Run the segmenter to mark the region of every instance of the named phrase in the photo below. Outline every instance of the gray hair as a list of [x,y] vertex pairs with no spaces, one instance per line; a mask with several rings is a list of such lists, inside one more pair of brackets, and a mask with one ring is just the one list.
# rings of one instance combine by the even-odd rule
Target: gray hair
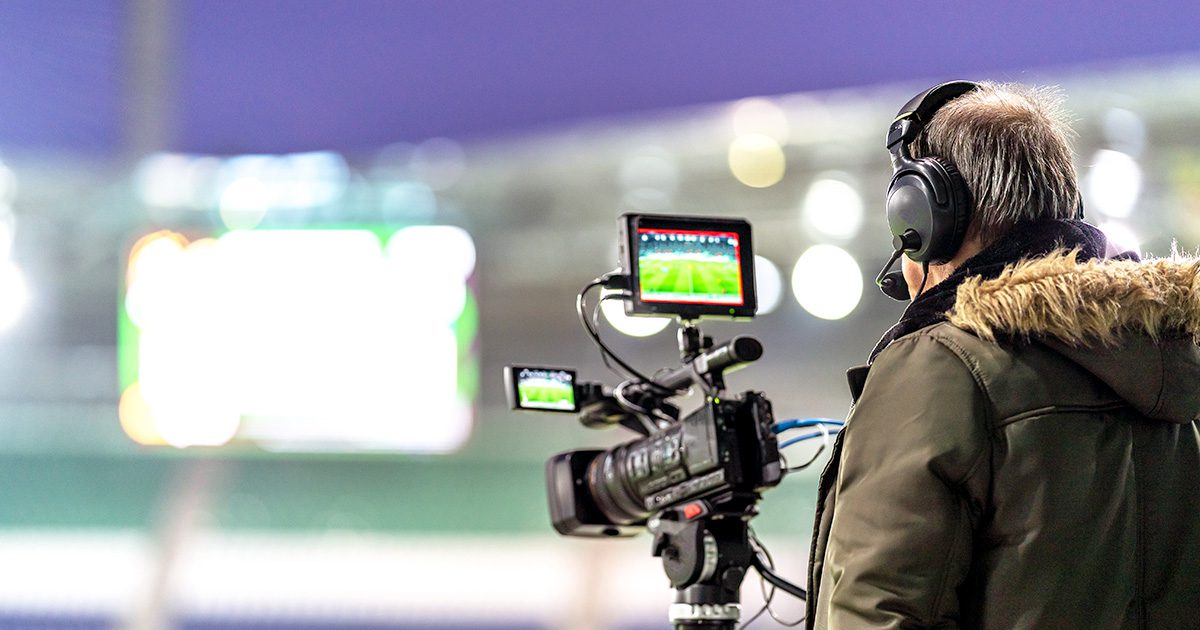
[[979,88],[955,99],[940,108],[910,147],[914,157],[933,155],[948,159],[958,168],[971,194],[973,213],[969,234],[977,234],[986,243],[992,242],[1019,221],[1044,218],[1065,219],[1075,215],[1080,195],[1070,142],[1074,134],[1059,89],[983,82]]

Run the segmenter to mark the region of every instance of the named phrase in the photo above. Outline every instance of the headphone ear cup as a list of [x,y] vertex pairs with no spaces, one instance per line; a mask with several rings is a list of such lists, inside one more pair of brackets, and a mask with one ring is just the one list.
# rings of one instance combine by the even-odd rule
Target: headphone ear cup
[[894,237],[915,233],[917,237],[917,243],[914,249],[906,250],[906,255],[911,259],[919,262],[927,259],[930,245],[934,240],[934,217],[935,193],[926,171],[927,167],[918,161],[907,161],[895,172],[887,190],[886,201],[886,213],[890,231]]
[[935,157],[902,161],[888,187],[886,209],[889,226],[894,237],[915,231],[920,243],[905,254],[913,261],[938,263],[951,259],[959,248],[970,220],[971,210],[970,194],[959,172],[951,162]]
[[[941,170],[948,195],[949,203],[942,212],[934,212],[932,236],[935,242],[930,243],[927,259],[931,262],[943,262],[952,258],[961,246],[971,219],[972,211],[972,199],[965,181],[955,165],[947,159],[931,156],[921,160],[936,164],[935,170]],[[930,174],[931,179],[937,175]]]

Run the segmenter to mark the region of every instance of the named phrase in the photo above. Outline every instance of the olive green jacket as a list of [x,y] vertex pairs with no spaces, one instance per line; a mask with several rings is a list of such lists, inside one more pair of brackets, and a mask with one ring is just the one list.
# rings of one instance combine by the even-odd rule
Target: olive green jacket
[[809,578],[809,628],[1152,628],[1200,628],[1200,348],[1200,261],[1184,260],[1075,262],[1074,256],[1052,256],[1019,264],[991,280],[970,279],[961,285],[949,319],[900,338],[877,355],[820,482]]

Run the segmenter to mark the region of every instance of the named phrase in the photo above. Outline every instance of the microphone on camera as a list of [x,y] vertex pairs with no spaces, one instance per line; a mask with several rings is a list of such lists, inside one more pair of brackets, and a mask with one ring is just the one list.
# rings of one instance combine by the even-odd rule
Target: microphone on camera
[[696,375],[720,374],[734,370],[756,360],[762,356],[763,348],[762,343],[750,336],[737,336],[727,342],[698,355],[686,365],[666,373],[655,379],[659,386],[671,390],[678,390],[688,387],[696,380]]
[[910,229],[901,234],[894,237],[893,242],[894,252],[886,265],[877,277],[876,283],[884,294],[897,301],[907,301],[911,299],[909,293],[908,288],[904,279],[902,270],[890,271],[896,262],[904,252],[920,250],[921,244],[920,235],[914,230]]

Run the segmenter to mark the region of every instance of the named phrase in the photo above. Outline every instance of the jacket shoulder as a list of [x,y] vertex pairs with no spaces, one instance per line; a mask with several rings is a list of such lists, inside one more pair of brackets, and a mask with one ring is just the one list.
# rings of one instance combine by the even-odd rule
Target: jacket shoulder
[[[997,423],[1005,423],[1048,408],[1078,407],[1083,408],[1120,402],[1119,398],[1105,385],[1080,366],[1053,349],[1035,340],[986,340],[948,322],[941,322],[914,332],[896,341],[925,337],[952,352],[972,375],[993,409],[993,417]],[[940,375],[927,373],[922,378],[937,379]]]

